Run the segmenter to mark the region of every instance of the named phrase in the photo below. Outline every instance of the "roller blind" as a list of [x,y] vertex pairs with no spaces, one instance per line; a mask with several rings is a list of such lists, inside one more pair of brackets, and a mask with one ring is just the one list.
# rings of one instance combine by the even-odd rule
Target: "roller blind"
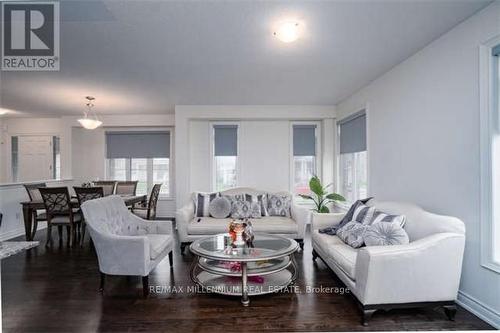
[[500,45],[495,46],[492,50],[492,55],[495,56],[500,56]]
[[293,152],[294,156],[316,156],[316,139],[315,135],[316,125],[293,125]]
[[214,156],[237,156],[237,132],[238,128],[237,125],[214,125]]
[[170,132],[166,131],[152,131],[150,132],[106,132],[106,154],[107,158],[170,158]]
[[359,152],[366,151],[366,115],[364,111],[362,111],[344,119],[339,122],[340,138],[340,154],[353,153]]

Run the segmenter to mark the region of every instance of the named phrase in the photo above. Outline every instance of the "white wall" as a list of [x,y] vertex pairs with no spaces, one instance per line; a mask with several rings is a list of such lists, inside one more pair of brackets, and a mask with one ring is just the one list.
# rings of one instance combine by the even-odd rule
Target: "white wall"
[[337,106],[338,118],[368,106],[368,136],[370,193],[380,199],[399,200],[414,202],[433,212],[457,216],[465,222],[467,230],[466,247],[459,299],[462,304],[500,328],[500,275],[480,266],[480,233],[479,90],[479,45],[500,33],[500,3],[498,1],[464,22]]
[[323,161],[320,162],[324,171],[321,175],[326,182],[331,182],[334,176],[333,159],[335,146],[334,137],[334,125],[335,111],[332,106],[176,106],[175,122],[176,134],[176,175],[177,193],[176,198],[179,206],[184,205],[189,199],[190,193],[194,191],[211,191],[210,159],[210,121],[239,121],[239,186],[249,186],[271,191],[290,190],[290,125],[292,121],[319,121],[321,125],[322,141],[326,141],[321,144]]

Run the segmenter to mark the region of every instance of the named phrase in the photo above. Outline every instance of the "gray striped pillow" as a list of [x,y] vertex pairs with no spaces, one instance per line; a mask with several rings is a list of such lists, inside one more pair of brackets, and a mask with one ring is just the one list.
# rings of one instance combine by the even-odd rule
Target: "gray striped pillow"
[[400,227],[404,227],[404,226],[406,222],[406,216],[404,215],[394,215],[388,214],[378,210],[375,210],[371,217],[372,218],[368,221],[367,219],[364,223],[365,224],[371,225],[376,224],[381,222],[398,224]]
[[365,224],[370,224],[370,222],[376,210],[374,207],[370,207],[366,205],[363,204],[359,204],[354,211],[352,216],[351,221],[354,221]]
[[208,217],[210,216],[209,209],[210,202],[215,199],[215,198],[220,196],[220,193],[201,193],[199,192],[194,194],[195,214],[196,217]]

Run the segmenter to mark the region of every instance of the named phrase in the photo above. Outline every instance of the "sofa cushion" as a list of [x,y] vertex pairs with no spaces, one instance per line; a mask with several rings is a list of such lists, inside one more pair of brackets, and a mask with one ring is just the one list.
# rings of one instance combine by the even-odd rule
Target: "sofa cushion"
[[155,260],[172,242],[172,237],[168,235],[160,234],[148,234],[144,236],[148,238],[149,243],[150,253],[150,258],[151,260]]
[[408,244],[409,240],[408,236],[404,229],[397,223],[385,222],[378,222],[368,227],[364,235],[364,240],[367,246],[378,246],[397,245]]
[[292,199],[290,195],[286,194],[267,194],[267,210],[269,215],[272,216],[291,217],[291,211]]
[[337,230],[336,235],[345,242],[345,243],[354,248],[358,248],[364,245],[364,234],[368,226],[364,224],[355,221],[351,221],[341,228]]
[[329,258],[322,258],[326,260],[330,259],[330,261],[334,261],[339,268],[351,279],[355,282],[355,267],[358,250],[353,248],[346,244],[337,236],[333,236],[325,234],[319,233],[317,229],[312,232],[312,240],[315,245],[325,251]]
[[232,202],[233,206],[235,202],[239,202],[244,201],[251,203],[255,203],[259,205],[260,212],[262,216],[269,216],[269,215],[267,211],[267,194],[263,193],[264,194],[258,194],[240,193],[242,194],[224,195],[223,196],[229,199]]
[[195,213],[194,215],[198,217],[208,217],[209,215],[209,206],[211,201],[220,196],[220,193],[205,193],[197,192],[193,194],[193,199],[195,206]]
[[[263,217],[259,219],[253,219],[251,220],[253,227],[254,233],[286,234],[294,234],[298,233],[298,227],[295,221],[289,218],[283,217]],[[189,235],[209,235],[229,232],[228,231],[229,224],[232,219],[222,219],[208,218],[195,218],[188,224],[187,231]]]
[[214,199],[210,202],[209,207],[209,215],[215,218],[226,218],[230,216],[232,207],[231,206],[231,202],[227,197],[223,196]]
[[233,201],[231,211],[231,217],[235,219],[259,218],[262,216],[261,211],[261,207],[258,202],[238,201]]

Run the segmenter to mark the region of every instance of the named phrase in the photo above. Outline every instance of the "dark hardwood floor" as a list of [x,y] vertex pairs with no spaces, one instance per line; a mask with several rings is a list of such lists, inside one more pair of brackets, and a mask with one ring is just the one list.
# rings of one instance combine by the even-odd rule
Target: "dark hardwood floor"
[[[241,306],[239,298],[226,297],[217,295],[187,293],[187,286],[193,286],[188,274],[192,256],[187,252],[183,257],[175,247],[173,274],[166,258],[150,276],[150,286],[157,286],[159,293],[152,293],[147,300],[142,298],[141,278],[137,277],[108,277],[104,295],[98,293],[99,279],[96,257],[87,240],[85,247],[68,249],[65,243],[59,247],[56,232],[53,249],[46,249],[43,244],[27,253],[17,255],[2,261],[3,332],[82,332],[105,331],[189,332],[193,331],[224,332],[247,331],[347,331],[440,330],[476,330],[493,328],[460,307],[454,322],[447,320],[442,309],[417,309],[376,312],[367,328],[360,325],[360,314],[352,296],[347,293],[306,293],[306,286],[343,288],[343,285],[321,260],[312,263],[310,241],[306,240],[305,252],[295,254],[300,268],[300,274],[297,285],[301,293],[282,293],[251,298],[251,305],[247,308]],[[44,241],[45,231],[37,232],[37,240]],[[163,292],[169,287],[177,287],[176,293]]]

